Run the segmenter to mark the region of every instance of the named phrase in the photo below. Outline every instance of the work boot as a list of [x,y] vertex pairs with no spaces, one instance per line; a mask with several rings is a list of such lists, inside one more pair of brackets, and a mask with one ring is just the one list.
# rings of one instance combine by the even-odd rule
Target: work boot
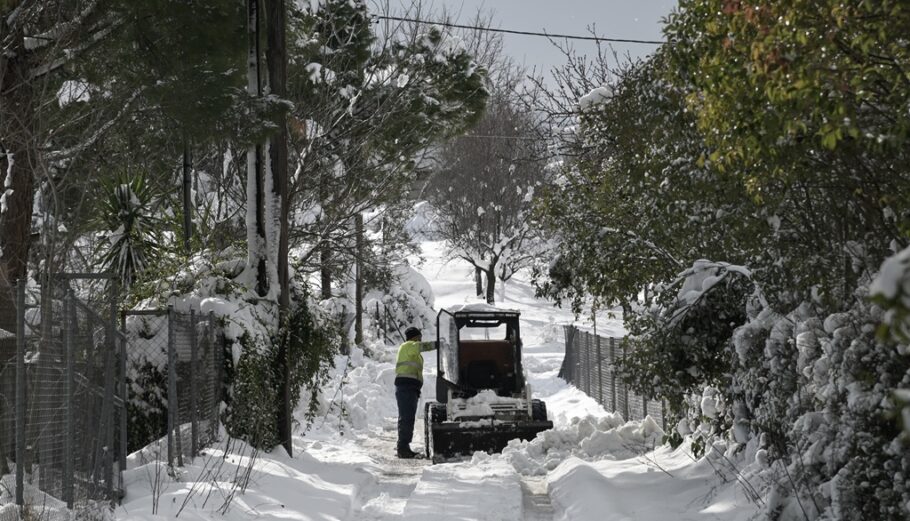
[[404,447],[406,448],[396,450],[398,458],[407,459],[414,459],[422,457],[420,454],[413,451],[408,447]]

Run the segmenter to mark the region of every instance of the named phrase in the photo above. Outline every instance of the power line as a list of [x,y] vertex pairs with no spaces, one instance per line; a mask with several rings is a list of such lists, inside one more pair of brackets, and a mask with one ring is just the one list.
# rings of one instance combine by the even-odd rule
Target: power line
[[446,22],[420,20],[411,18],[382,15],[373,15],[374,20],[388,20],[408,22],[442,26],[454,28],[521,35],[563,39],[592,41],[599,42],[624,43],[659,45],[667,43],[663,41],[630,39],[612,38],[593,36],[584,36],[539,32],[524,31],[465,25]]
[[536,141],[537,138],[527,136],[505,135],[493,135],[471,134],[465,134],[456,137],[456,139],[466,138],[477,139],[504,139],[519,140]]

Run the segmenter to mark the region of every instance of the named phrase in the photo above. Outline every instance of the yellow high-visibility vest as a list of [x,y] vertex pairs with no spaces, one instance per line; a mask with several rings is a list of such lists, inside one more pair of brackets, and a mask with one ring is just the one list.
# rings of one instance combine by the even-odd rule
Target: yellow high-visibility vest
[[415,380],[422,381],[423,361],[422,352],[429,351],[435,349],[435,342],[419,342],[415,340],[405,341],[399,348],[396,365],[396,376],[417,379]]

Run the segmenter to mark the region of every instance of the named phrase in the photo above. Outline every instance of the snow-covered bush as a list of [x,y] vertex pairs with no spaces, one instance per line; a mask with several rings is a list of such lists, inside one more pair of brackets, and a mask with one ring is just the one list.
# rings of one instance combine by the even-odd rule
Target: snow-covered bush
[[299,291],[292,299],[292,309],[286,323],[272,331],[276,331],[264,340],[247,330],[234,340],[234,353],[240,346],[240,355],[232,358],[227,368],[230,390],[223,419],[230,436],[241,438],[260,448],[270,448],[280,443],[277,427],[283,384],[279,369],[285,362],[280,359],[281,345],[285,347],[288,366],[290,407],[292,411],[300,401],[302,392],[317,394],[326,380],[335,355],[339,351],[343,333],[332,318],[313,305],[308,293]]
[[[770,461],[781,463],[766,475],[775,490],[767,512],[772,519],[788,519],[793,511],[810,519],[904,519],[910,502],[908,437],[901,428],[903,390],[910,386],[910,357],[906,356],[900,311],[884,310],[869,299],[861,286],[850,307],[832,314],[819,303],[804,302],[787,314],[775,312],[752,282],[749,270],[727,264],[698,261],[672,284],[659,288],[655,300],[658,304],[633,316],[634,348],[622,366],[628,382],[641,394],[666,397],[673,411],[681,417],[676,432],[667,434],[670,441],[681,442],[688,435],[694,453],[707,449],[719,436],[741,446],[756,442]],[[900,280],[887,263],[874,287],[877,302],[900,307],[900,282],[887,285],[882,279]]]
[[158,316],[128,316],[125,325],[125,334],[129,340],[130,349],[127,354],[126,375],[128,390],[127,412],[129,420],[127,437],[130,451],[137,450],[165,435],[167,425],[167,318]]
[[393,269],[393,274],[386,289],[377,289],[369,292],[364,298],[365,331],[378,333],[381,329],[389,337],[397,339],[406,328],[412,326],[421,329],[425,338],[435,335],[436,314],[433,308],[434,304],[433,292],[427,280],[409,265],[401,264]]
[[[715,410],[710,416],[690,409],[686,396],[701,392],[707,386],[725,389],[731,385],[730,377],[733,361],[730,340],[734,329],[745,320],[746,302],[754,291],[748,271],[740,267],[706,261],[698,261],[672,284],[662,289],[658,299],[659,304],[628,317],[632,332],[631,347],[621,366],[626,380],[636,392],[648,397],[665,397],[672,413],[679,418],[687,417],[693,425],[706,422],[729,426],[730,417]],[[682,439],[671,435],[678,442]]]
[[807,303],[783,317],[764,310],[735,332],[734,343],[738,356],[734,379],[734,391],[745,406],[736,410],[737,420],[749,425],[753,434],[761,433],[763,444],[771,457],[781,461],[794,481],[781,502],[811,504],[816,511],[812,517],[823,516],[834,519],[905,519],[910,493],[905,476],[910,475],[910,453],[901,438],[893,397],[895,389],[910,379],[910,360],[902,356],[891,342],[883,342],[874,332],[882,319],[881,310],[860,297],[848,311],[819,317]]

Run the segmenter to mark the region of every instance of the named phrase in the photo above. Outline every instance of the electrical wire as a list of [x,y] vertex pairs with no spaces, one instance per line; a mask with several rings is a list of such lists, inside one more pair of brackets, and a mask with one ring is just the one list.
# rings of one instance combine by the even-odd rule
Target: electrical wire
[[632,39],[612,38],[593,36],[584,36],[539,32],[524,31],[467,25],[446,22],[421,20],[412,18],[383,15],[372,15],[375,24],[380,20],[386,20],[399,21],[432,25],[437,25],[454,28],[511,34],[572,40],[580,40],[600,42],[644,44],[653,45],[661,45],[667,42],[662,41]]
[[536,141],[537,138],[525,136],[505,135],[491,135],[469,134],[465,134],[456,137],[459,139],[463,138],[480,139],[506,139],[519,140]]

